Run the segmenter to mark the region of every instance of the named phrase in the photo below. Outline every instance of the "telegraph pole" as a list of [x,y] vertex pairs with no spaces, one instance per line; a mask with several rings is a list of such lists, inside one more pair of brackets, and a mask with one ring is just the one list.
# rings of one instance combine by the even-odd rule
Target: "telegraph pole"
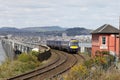
[[116,54],[115,63],[117,69],[118,67],[118,61],[120,60],[120,15],[119,17],[119,54],[117,56]]
[[120,57],[120,15],[119,17],[119,59]]

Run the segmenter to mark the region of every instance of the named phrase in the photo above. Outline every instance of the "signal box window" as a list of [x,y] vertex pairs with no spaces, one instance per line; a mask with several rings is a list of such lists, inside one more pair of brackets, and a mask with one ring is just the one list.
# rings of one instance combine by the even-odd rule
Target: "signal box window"
[[102,38],[102,44],[105,45],[106,43],[106,37],[104,35]]

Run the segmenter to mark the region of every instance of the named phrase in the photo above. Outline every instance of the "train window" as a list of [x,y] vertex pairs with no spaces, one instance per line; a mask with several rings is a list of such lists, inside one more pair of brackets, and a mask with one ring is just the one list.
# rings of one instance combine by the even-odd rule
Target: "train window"
[[71,42],[70,45],[73,46],[78,46],[78,42]]

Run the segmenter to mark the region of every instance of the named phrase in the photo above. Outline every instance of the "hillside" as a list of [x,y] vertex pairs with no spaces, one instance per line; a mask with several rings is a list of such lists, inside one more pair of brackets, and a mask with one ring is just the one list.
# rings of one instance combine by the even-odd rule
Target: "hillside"
[[72,28],[64,28],[57,26],[49,26],[47,27],[33,27],[23,28],[22,30],[30,31],[35,32],[44,32],[45,35],[57,35],[61,36],[63,32],[67,34],[69,36],[82,35],[86,35],[90,34],[91,30],[90,30],[83,28],[78,27]]
[[58,26],[46,26],[44,27],[32,27],[22,28],[22,30],[30,31],[41,32],[54,31],[64,31],[66,29]]
[[67,35],[69,36],[82,35],[86,35],[90,34],[90,30],[84,28],[76,27],[74,28],[70,28],[66,30]]
[[18,29],[13,27],[3,27],[1,28],[0,29],[1,32],[8,31],[14,32],[17,31],[22,31]]
[[26,36],[24,35],[29,36],[27,35],[34,36],[38,36],[39,35],[40,36],[47,35],[62,36],[62,33],[65,33],[69,36],[81,35],[85,35],[90,34],[91,30],[90,30],[83,28],[78,27],[72,28],[67,28],[69,29],[65,28],[63,28],[56,26],[51,27],[53,26],[49,27],[31,27],[20,29],[12,27],[6,27],[0,28],[0,34],[7,34],[18,35],[22,35]]

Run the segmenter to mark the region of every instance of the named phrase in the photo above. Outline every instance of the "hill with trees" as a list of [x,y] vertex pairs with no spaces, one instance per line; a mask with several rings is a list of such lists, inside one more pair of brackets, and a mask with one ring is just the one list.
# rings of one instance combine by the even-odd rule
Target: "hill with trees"
[[75,27],[77,28],[70,28],[65,31],[69,37],[70,36],[81,35],[86,35],[90,34],[90,31],[92,31],[84,28]]
[[34,35],[38,36],[37,35],[39,36],[48,35],[61,36],[63,32],[64,33],[65,33],[69,36],[83,35],[87,35],[90,34],[91,30],[84,28],[79,27],[71,28],[64,28],[57,26],[50,26],[52,27],[48,26],[50,27],[30,27],[18,29],[19,28],[9,27],[4,27],[0,28],[0,34],[5,34],[20,35],[25,35],[23,36],[28,35],[26,36],[31,35],[36,36]]

